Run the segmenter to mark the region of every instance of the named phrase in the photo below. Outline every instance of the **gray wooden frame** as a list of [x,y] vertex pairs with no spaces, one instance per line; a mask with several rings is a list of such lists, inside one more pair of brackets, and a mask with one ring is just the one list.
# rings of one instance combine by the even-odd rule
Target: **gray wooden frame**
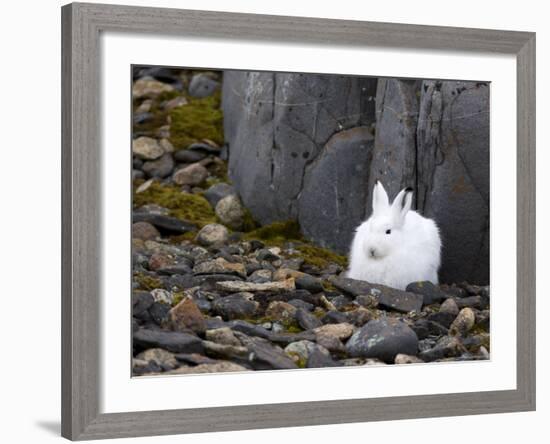
[[[76,3],[62,7],[62,340],[62,436],[75,440],[310,425],[535,410],[535,33],[274,16]],[[275,404],[106,414],[99,411],[99,379],[100,203],[100,108],[99,97],[100,59],[99,36],[102,31],[202,36],[229,39],[268,40],[346,46],[370,46],[510,54],[517,57],[517,356],[517,389],[502,391]]]

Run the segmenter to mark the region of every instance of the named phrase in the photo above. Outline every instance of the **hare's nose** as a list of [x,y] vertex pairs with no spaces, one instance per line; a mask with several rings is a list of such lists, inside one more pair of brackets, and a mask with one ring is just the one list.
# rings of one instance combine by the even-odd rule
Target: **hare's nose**
[[369,253],[371,257],[375,257],[376,250],[374,248],[370,248],[372,249],[369,249]]

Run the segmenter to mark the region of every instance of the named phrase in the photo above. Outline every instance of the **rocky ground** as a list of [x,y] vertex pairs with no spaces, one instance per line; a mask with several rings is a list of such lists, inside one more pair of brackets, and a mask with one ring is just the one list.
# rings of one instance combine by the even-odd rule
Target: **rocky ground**
[[134,71],[133,210],[132,242],[133,248],[133,375],[177,374],[433,362],[489,359],[489,288],[466,284],[435,286],[429,283],[411,283],[405,291],[345,278],[346,258],[307,242],[294,221],[284,221],[260,227],[243,206],[227,177],[227,153],[224,147],[219,93],[221,78],[219,73],[137,67]]

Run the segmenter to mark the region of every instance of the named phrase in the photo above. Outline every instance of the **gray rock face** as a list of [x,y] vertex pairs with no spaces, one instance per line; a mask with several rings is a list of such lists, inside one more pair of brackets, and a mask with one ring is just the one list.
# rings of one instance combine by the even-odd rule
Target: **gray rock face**
[[[299,223],[305,236],[321,246],[346,254],[356,226],[370,215],[372,189],[376,179],[382,180],[392,199],[401,188],[411,186],[416,190],[413,206],[426,216],[434,219],[440,228],[444,247],[440,275],[441,282],[470,282],[487,285],[489,278],[489,88],[487,84],[473,82],[373,79],[333,76],[246,72],[226,72],[223,87],[224,131],[229,147],[229,174],[239,195],[256,220],[263,224],[279,220],[296,219]],[[376,129],[374,141],[370,133],[375,125]]]

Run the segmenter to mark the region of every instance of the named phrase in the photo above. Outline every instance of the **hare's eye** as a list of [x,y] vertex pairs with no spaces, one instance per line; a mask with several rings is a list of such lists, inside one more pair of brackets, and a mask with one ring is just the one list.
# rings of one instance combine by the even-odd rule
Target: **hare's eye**
[[388,235],[391,234],[391,229],[387,229],[385,233]]

